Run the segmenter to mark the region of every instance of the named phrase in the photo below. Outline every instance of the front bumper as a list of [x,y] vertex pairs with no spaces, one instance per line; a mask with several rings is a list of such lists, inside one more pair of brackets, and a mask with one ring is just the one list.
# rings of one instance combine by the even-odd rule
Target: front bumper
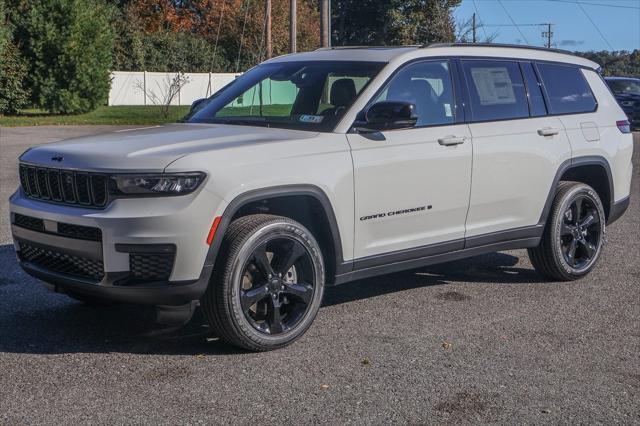
[[199,299],[206,289],[213,266],[206,261],[209,250],[206,239],[212,220],[221,201],[205,190],[187,196],[175,197],[115,200],[103,210],[99,210],[52,204],[27,198],[19,189],[10,199],[11,225],[15,248],[21,265],[26,272],[48,284],[55,291],[79,293],[123,302],[160,305],[180,305]]

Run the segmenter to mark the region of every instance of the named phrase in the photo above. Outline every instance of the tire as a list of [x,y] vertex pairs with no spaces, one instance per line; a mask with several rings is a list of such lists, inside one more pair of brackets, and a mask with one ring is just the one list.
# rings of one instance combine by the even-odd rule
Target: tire
[[602,203],[598,195],[593,188],[583,183],[564,181],[559,184],[550,212],[541,241],[538,247],[528,249],[529,258],[537,272],[547,279],[561,281],[569,281],[578,279],[588,274],[595,266],[599,258],[604,240],[606,219]]
[[321,304],[324,290],[325,272],[321,249],[312,234],[302,225],[290,219],[278,216],[260,214],[242,217],[232,222],[223,239],[219,258],[214,268],[214,274],[207,290],[201,301],[202,308],[214,332],[224,341],[251,351],[265,351],[280,348],[290,344],[299,338],[308,330],[316,316]]

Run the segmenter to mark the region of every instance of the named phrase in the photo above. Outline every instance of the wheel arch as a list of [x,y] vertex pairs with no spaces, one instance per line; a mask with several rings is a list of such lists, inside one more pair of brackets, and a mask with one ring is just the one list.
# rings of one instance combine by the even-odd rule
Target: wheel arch
[[240,217],[251,214],[268,213],[287,217],[299,222],[310,230],[318,242],[322,250],[325,262],[326,276],[327,283],[333,283],[334,277],[338,274],[349,272],[348,264],[344,262],[340,233],[333,207],[326,193],[320,188],[314,185],[306,184],[297,184],[263,188],[248,191],[237,196],[228,204],[223,213],[207,255],[207,264],[215,264],[225,234],[232,221]]
[[550,188],[548,196],[538,224],[545,225],[560,181],[570,180],[580,182],[589,185],[596,191],[602,202],[607,221],[608,222],[614,200],[614,194],[613,179],[609,162],[603,156],[585,156],[581,157],[577,157],[567,160],[560,165]]

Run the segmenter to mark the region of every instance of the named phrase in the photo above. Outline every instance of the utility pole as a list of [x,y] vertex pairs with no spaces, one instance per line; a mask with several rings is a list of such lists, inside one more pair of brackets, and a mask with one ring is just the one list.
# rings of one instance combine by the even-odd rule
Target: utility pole
[[273,53],[272,44],[272,0],[266,0],[265,5],[265,23],[266,27],[265,31],[266,45],[266,57],[267,59],[271,58]]
[[297,49],[297,0],[290,0],[290,53],[296,53]]
[[330,11],[329,0],[321,0],[320,4],[321,26],[320,24],[321,29],[320,33],[321,39],[321,47],[330,47]]
[[547,26],[547,31],[542,31],[542,36],[547,38],[546,47],[551,49],[553,32],[552,29],[552,23],[545,23],[547,24],[542,24]]
[[472,42],[475,43],[477,42],[476,35],[476,13],[473,13],[472,20]]

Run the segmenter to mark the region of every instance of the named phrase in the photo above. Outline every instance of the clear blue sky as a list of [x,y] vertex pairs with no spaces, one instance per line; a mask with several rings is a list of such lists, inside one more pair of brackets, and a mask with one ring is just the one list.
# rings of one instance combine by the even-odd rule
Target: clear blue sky
[[[611,50],[607,42],[616,50],[629,50],[640,49],[640,0],[501,0],[504,9],[498,0],[463,0],[462,5],[454,10],[454,16],[457,22],[466,19],[476,12],[485,27],[478,30],[478,37],[481,41],[485,34],[498,34],[494,42],[525,44],[525,37],[531,45],[543,45],[545,41],[540,33],[546,28],[539,26],[520,26],[521,35],[516,27],[494,27],[489,25],[513,25],[510,15],[516,24],[535,24],[551,22],[555,24],[553,28],[554,33],[553,38],[554,47],[575,51],[600,50]],[[595,24],[591,23],[582,8]],[[601,36],[595,26],[600,30]]]

